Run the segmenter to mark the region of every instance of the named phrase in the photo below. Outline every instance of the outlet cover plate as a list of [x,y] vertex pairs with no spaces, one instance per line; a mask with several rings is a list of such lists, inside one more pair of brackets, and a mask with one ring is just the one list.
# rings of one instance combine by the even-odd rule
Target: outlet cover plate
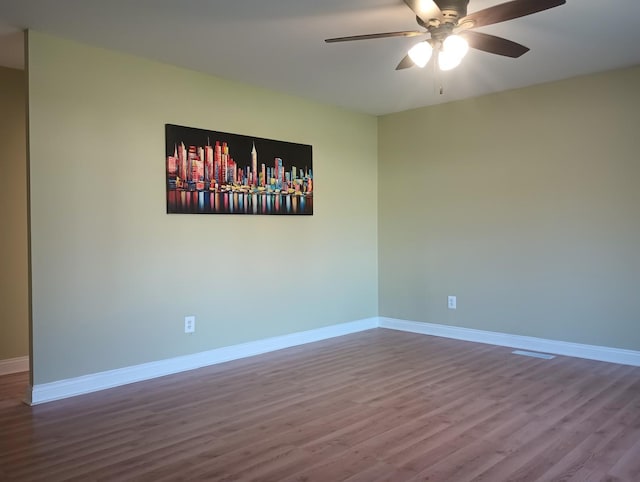
[[454,310],[457,308],[457,301],[456,296],[452,295],[449,295],[448,298],[448,308]]
[[195,331],[195,316],[185,316],[184,321],[184,332],[187,333],[194,333]]

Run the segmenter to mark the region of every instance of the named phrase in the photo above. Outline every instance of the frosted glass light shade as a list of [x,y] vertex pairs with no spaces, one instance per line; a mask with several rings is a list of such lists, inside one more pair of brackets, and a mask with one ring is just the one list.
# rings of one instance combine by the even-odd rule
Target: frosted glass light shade
[[452,56],[457,57],[461,59],[465,56],[469,49],[467,41],[461,37],[457,35],[450,35],[444,40],[443,45],[443,50]]
[[413,46],[408,52],[410,58],[417,67],[423,68],[428,62],[431,57],[432,53],[432,47],[427,41],[423,41]]
[[440,69],[444,71],[450,70],[458,66],[461,62],[462,58],[454,55],[442,49],[438,56],[438,61]]

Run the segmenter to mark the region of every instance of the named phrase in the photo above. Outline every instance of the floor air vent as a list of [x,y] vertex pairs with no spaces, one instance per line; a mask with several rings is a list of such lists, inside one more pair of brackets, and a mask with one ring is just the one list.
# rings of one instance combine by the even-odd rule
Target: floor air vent
[[532,357],[546,359],[551,359],[556,358],[554,357],[556,356],[547,354],[534,352],[520,350],[516,350],[512,352],[514,354]]

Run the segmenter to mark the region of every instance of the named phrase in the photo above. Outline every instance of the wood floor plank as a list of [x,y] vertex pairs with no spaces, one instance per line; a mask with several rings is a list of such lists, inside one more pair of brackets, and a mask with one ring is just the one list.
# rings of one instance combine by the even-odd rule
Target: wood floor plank
[[640,480],[640,437],[633,446],[629,448],[626,452],[611,469],[608,474],[623,480]]
[[134,480],[149,481],[199,480],[234,481],[448,481],[597,481],[638,482],[640,474],[640,368],[564,357],[547,360],[514,355],[506,348],[380,329],[376,329],[29,408],[20,402],[29,379],[25,373],[0,377],[0,481]]

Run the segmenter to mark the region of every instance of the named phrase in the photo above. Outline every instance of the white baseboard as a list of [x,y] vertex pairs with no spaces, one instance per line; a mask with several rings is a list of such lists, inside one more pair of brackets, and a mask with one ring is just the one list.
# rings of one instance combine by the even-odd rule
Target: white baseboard
[[[390,329],[541,352],[636,366],[640,366],[640,352],[636,351],[552,340],[444,325],[425,323],[381,317],[367,319],[320,328],[216,349],[204,352],[102,372],[54,382],[35,385],[27,392],[26,403],[34,405],[150,379],[291,347],[380,327]],[[0,361],[0,374],[28,370],[28,357],[6,361]],[[16,366],[22,368],[4,372],[10,366]]]
[[0,360],[0,376],[10,374],[29,371],[29,359],[28,355],[23,357],[20,357],[2,360]]
[[97,373],[49,383],[38,384],[32,387],[26,401],[29,405],[34,405],[141,381],[260,354],[317,341],[376,328],[378,327],[378,317],[320,328],[216,349],[204,352]]
[[622,364],[636,366],[640,366],[640,352],[630,350],[575,343],[495,332],[443,325],[379,317],[379,327],[403,331],[475,342],[568,356]]

